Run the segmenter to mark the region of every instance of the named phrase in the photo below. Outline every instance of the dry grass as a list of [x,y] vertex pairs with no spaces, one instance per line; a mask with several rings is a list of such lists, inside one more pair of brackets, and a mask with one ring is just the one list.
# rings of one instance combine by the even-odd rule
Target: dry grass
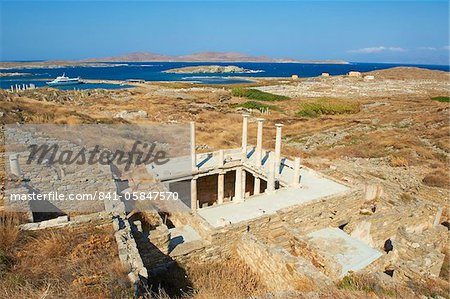
[[9,251],[13,248],[17,241],[19,234],[19,228],[18,226],[20,221],[17,215],[13,213],[5,212],[0,212],[0,255],[2,251],[4,253]]
[[381,284],[379,280],[367,274],[352,274],[346,276],[338,283],[337,287],[341,290],[349,291],[348,295],[351,297],[353,292],[365,292],[367,297],[380,298],[417,298],[423,296],[430,298],[436,298],[440,297],[447,298],[450,291],[450,284],[446,281],[438,279],[429,279],[409,281],[406,285],[390,283],[389,285]]
[[450,187],[450,176],[448,172],[446,172],[438,170],[428,174],[423,178],[422,182],[426,185],[432,187],[436,187],[449,189]]
[[407,159],[401,156],[392,156],[390,160],[390,165],[393,167],[407,167],[409,164]]
[[112,234],[112,227],[82,227],[74,229],[64,229],[40,231],[34,233],[20,232],[16,235],[10,237],[10,243],[15,239],[14,250],[8,253],[7,257],[0,261],[4,271],[0,272],[0,292],[4,297],[37,298],[66,298],[70,297],[87,298],[100,298],[125,297],[129,296],[128,281],[117,256],[117,251]]
[[259,279],[245,264],[235,257],[224,260],[208,263],[190,264],[186,269],[188,276],[191,281],[195,291],[193,297],[197,299],[224,298],[246,298],[266,292],[266,289]]
[[428,298],[449,298],[450,290],[450,285],[448,279],[447,281],[439,279],[433,279],[427,278],[429,279],[425,279],[418,281],[410,281],[408,286],[415,294],[419,294]]

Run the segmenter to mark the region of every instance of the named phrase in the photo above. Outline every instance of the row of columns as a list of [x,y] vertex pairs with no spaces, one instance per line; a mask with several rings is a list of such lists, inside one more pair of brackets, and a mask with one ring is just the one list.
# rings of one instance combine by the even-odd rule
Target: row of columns
[[36,88],[34,84],[15,84],[10,86],[11,92],[17,92],[31,89],[35,89]]
[[[269,168],[267,175],[267,185],[266,192],[271,192],[275,191],[275,183],[280,177],[282,138],[282,130],[283,124],[275,124],[276,128],[275,149],[273,158],[268,160]],[[191,157],[193,177],[191,181],[191,207],[194,211],[198,208],[197,195],[197,163],[195,139],[195,122],[190,122]],[[246,181],[246,173],[241,165],[236,169],[235,188],[235,202],[241,202],[245,199]],[[263,129],[264,119],[257,117],[257,139],[255,151],[256,164],[257,168],[262,166],[262,155]],[[249,115],[244,113],[243,117],[242,136],[241,159],[242,165],[247,159],[248,125]],[[224,199],[224,187],[225,171],[218,174],[218,204],[222,204]],[[300,171],[300,158],[294,159],[294,175],[290,186],[299,187]],[[260,194],[261,178],[255,173],[253,195]],[[224,151],[220,149],[218,167],[220,169],[224,167]]]

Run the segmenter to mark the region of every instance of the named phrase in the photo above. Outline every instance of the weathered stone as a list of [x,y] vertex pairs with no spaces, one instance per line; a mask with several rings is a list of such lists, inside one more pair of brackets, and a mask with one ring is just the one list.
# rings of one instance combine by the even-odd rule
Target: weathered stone
[[147,118],[147,116],[148,116],[146,111],[138,110],[140,111],[129,111],[125,110],[118,113],[113,117],[118,118],[128,119],[143,118]]
[[351,237],[358,239],[362,241],[372,247],[374,247],[374,242],[372,238],[370,233],[371,227],[371,223],[366,221],[362,221],[351,233]]
[[266,246],[259,241],[252,235],[247,233],[243,235],[238,247],[237,248],[237,253],[246,264],[256,273],[260,274],[268,288],[273,291],[298,290],[308,291],[318,287],[326,287],[332,284],[331,280],[319,271],[308,261],[302,257],[296,257],[292,255],[283,248],[279,247],[270,247]]

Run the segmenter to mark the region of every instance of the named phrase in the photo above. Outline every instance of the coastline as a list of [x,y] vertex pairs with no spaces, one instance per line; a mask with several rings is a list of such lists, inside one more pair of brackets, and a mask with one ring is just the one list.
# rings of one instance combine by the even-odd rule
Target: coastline
[[69,67],[111,67],[126,66],[130,63],[146,63],[144,62],[152,63],[156,62],[161,63],[205,63],[209,64],[212,63],[278,63],[287,64],[291,63],[296,64],[317,64],[324,65],[328,64],[333,65],[348,65],[352,63],[344,61],[199,61],[193,60],[189,61],[169,60],[152,60],[140,61],[136,60],[134,61],[108,61],[98,60],[100,61],[86,62],[59,61],[57,62],[53,61],[33,62],[10,62],[0,61],[0,70],[23,69],[31,69],[48,68],[53,69]]
[[121,63],[123,64],[117,63],[89,63],[67,62],[56,63],[54,62],[0,62],[0,70],[8,70],[39,69],[44,69],[42,68],[54,69],[74,67],[110,67],[125,66],[128,64]]

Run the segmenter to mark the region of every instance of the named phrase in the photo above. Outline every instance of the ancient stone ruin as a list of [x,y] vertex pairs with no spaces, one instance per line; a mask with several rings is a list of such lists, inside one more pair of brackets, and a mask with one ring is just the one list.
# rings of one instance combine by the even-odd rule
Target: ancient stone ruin
[[[301,164],[300,158],[289,159],[282,155],[282,124],[276,124],[275,150],[262,149],[264,118],[250,119],[250,115],[243,115],[241,148],[197,154],[195,139],[195,123],[190,124],[190,157],[180,157],[162,165],[148,164],[145,168],[146,174],[132,178],[116,177],[113,172],[105,184],[123,196],[128,192],[147,191],[156,186],[145,184],[147,178],[157,179],[160,190],[179,193],[180,200],[167,206],[153,205],[142,207],[128,206],[122,201],[104,201],[104,211],[72,218],[65,216],[40,222],[22,225],[22,229],[35,229],[73,225],[99,217],[109,217],[113,223],[120,259],[129,273],[128,277],[138,292],[157,282],[160,274],[171,270],[174,265],[185,265],[195,261],[207,262],[233,255],[237,256],[253,271],[261,276],[268,289],[273,291],[294,290],[306,291],[329,286],[351,273],[360,272],[383,276],[383,279],[401,281],[414,276],[438,276],[444,259],[441,248],[446,245],[445,233],[448,229],[439,224],[442,208],[430,203],[419,203],[413,208],[403,208],[402,215],[413,213],[420,215],[420,222],[414,217],[397,218],[401,207],[393,205],[380,208],[375,203],[384,196],[381,186],[354,186],[323,175]],[[18,156],[10,156],[10,170],[18,175],[33,170],[19,167]],[[257,125],[256,145],[248,145],[248,126]],[[386,223],[385,218],[398,219]],[[104,168],[97,173],[105,173]]]

